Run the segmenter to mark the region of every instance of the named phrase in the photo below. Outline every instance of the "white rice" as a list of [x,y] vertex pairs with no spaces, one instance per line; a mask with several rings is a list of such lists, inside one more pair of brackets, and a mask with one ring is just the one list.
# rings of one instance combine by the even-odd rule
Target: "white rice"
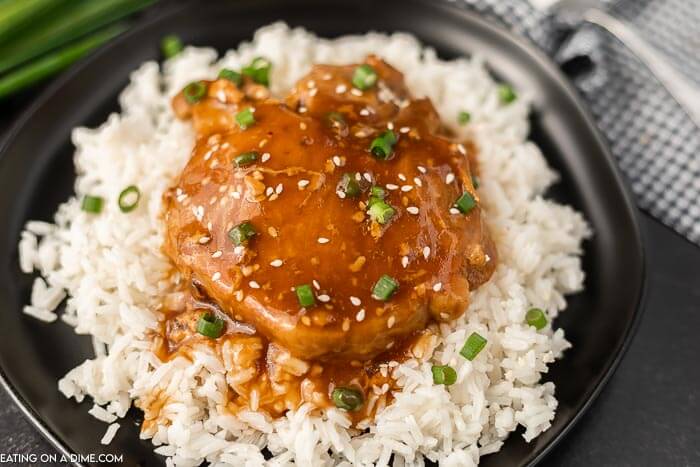
[[[424,457],[447,466],[478,465],[479,456],[498,451],[505,439],[520,425],[528,442],[550,427],[557,405],[553,384],[540,382],[549,365],[569,347],[562,330],[551,327],[551,321],[566,305],[565,295],[582,289],[581,242],[590,232],[580,213],[541,197],[556,178],[537,147],[528,140],[528,90],[518,88],[518,100],[507,106],[499,102],[497,84],[486,71],[482,57],[444,62],[408,34],[351,36],[327,42],[305,31],[276,24],[258,30],[253,41],[227,53],[219,62],[213,49],[189,47],[159,70],[157,62],[147,62],[132,74],[130,83],[120,97],[122,114],[113,114],[99,129],[75,129],[76,195],[58,208],[54,224],[29,221],[19,243],[20,265],[24,272],[40,271],[26,313],[46,321],[56,320],[55,308],[68,293],[67,307],[61,318],[80,334],[92,334],[97,355],[74,369],[58,382],[60,391],[80,402],[88,394],[96,404],[90,412],[108,424],[125,415],[132,402],[158,389],[168,396],[157,423],[141,435],[151,439],[170,466],[195,466],[206,460],[215,465],[387,465],[393,453],[396,465],[423,465]],[[462,138],[473,137],[479,146],[482,171],[480,193],[501,261],[492,279],[472,294],[472,304],[460,320],[442,326],[429,361],[410,360],[392,368],[403,389],[390,406],[383,408],[365,432],[350,428],[347,418],[338,409],[311,416],[308,404],[276,421],[250,410],[234,416],[222,408],[227,369],[209,349],[202,346],[194,363],[179,357],[165,364],[153,355],[146,332],[157,329],[159,301],[175,286],[166,274],[170,266],[160,249],[164,229],[159,220],[162,193],[186,163],[194,142],[190,123],[177,121],[170,110],[168,99],[189,81],[214,77],[221,67],[238,68],[260,54],[272,60],[271,91],[282,94],[315,63],[341,64],[359,61],[374,52],[402,71],[413,94],[430,97],[447,125]],[[128,214],[120,213],[116,201],[119,191],[133,183],[142,190],[140,207]],[[467,336],[477,330],[489,343],[473,362],[458,356]],[[449,364],[458,371],[458,383],[448,387],[432,384],[432,364]],[[550,323],[541,332],[523,323],[525,313],[532,305],[545,309]],[[105,197],[105,208],[99,216],[82,212],[79,200],[87,193]],[[471,113],[470,125],[458,127],[455,116],[464,109]],[[109,443],[120,425],[112,423],[102,441]],[[274,457],[266,461],[260,451],[266,445]]]

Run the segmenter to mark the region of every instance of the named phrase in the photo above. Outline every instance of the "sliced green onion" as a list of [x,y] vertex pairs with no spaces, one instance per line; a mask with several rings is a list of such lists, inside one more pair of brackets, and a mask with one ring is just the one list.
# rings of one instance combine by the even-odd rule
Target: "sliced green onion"
[[86,212],[93,213],[99,213],[102,211],[103,203],[103,198],[98,196],[86,195],[83,198],[81,205],[81,209]]
[[433,375],[433,380],[435,384],[442,384],[447,386],[455,383],[457,379],[457,374],[455,370],[451,367],[447,365],[441,366],[432,366],[431,370]]
[[255,118],[253,112],[250,108],[246,108],[236,114],[235,118],[240,128],[244,130],[251,126],[255,123]]
[[196,81],[188,84],[183,90],[183,94],[187,102],[191,104],[198,102],[205,97],[207,90],[207,86],[204,82],[200,81]]
[[504,84],[498,87],[499,97],[502,103],[507,104],[511,103],[517,99],[517,95],[514,89],[510,85]]
[[218,77],[220,79],[225,79],[234,83],[235,85],[240,87],[242,83],[242,74],[233,70],[224,68],[219,72]]
[[361,188],[359,183],[356,178],[356,174],[348,173],[344,173],[336,189],[346,195],[344,196],[353,198],[359,196],[361,192]]
[[397,143],[397,138],[393,131],[387,130],[373,140],[370,146],[370,150],[377,159],[384,160],[388,159],[393,151],[393,146]]
[[380,199],[374,198],[370,198],[369,205],[368,213],[371,219],[381,224],[386,224],[396,213],[395,209],[384,201]]
[[137,206],[140,200],[141,195],[139,189],[135,185],[131,185],[124,189],[119,195],[118,199],[118,203],[119,207],[122,212],[127,213],[133,211]]
[[345,118],[343,114],[339,112],[333,111],[325,114],[324,118],[329,126],[341,125],[345,123]]
[[213,339],[220,337],[223,333],[225,324],[224,320],[214,316],[212,313],[206,313],[201,316],[197,322],[197,332],[200,334]]
[[269,87],[269,74],[272,66],[269,60],[263,57],[255,57],[250,64],[242,69],[243,74],[250,77],[255,82]]
[[302,284],[295,287],[295,292],[297,296],[300,306],[306,308],[313,306],[315,303],[315,299],[314,295],[313,290],[310,285],[306,284]]
[[464,125],[468,123],[470,121],[471,117],[470,113],[466,111],[460,111],[458,115],[458,122],[460,125]]
[[487,340],[476,332],[473,332],[468,338],[465,343],[463,347],[460,351],[460,355],[461,355],[468,360],[472,361],[483,349],[486,346]]
[[246,152],[239,155],[234,158],[234,162],[237,167],[243,167],[251,164],[255,162],[258,158],[258,153],[255,151],[249,151],[251,152]]
[[528,325],[532,326],[539,330],[543,329],[547,324],[547,319],[544,313],[541,309],[537,308],[532,308],[527,311],[525,318]]
[[476,202],[473,196],[469,192],[464,192],[458,199],[455,203],[455,207],[462,213],[466,214],[472,210],[476,206]]
[[353,86],[361,90],[366,90],[370,88],[375,85],[378,79],[378,76],[374,68],[367,64],[363,64],[355,68],[352,79]]
[[172,34],[164,37],[161,41],[161,50],[163,55],[167,60],[177,55],[184,49],[184,45],[182,41],[178,36]]
[[475,189],[478,189],[480,185],[480,180],[478,176],[474,175],[473,174],[471,178],[472,182],[472,186],[473,185]]
[[372,291],[372,297],[378,300],[387,301],[397,290],[399,285],[397,281],[390,276],[385,274],[381,276],[379,280],[375,284]]
[[356,389],[344,387],[336,387],[332,393],[332,400],[336,407],[348,411],[355,411],[362,407],[364,400],[363,394]]
[[379,186],[372,186],[370,190],[370,196],[373,197],[377,198],[381,200],[385,199],[386,195],[386,190],[383,188]]
[[228,236],[236,246],[246,245],[250,239],[257,235],[257,232],[251,223],[247,222],[244,222],[234,227],[228,232]]

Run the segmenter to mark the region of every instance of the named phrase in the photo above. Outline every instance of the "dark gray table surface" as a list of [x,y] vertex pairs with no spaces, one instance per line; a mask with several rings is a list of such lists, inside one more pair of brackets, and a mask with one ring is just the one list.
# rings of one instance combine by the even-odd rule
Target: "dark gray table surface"
[[[571,432],[541,465],[548,467],[559,466],[636,466],[700,466],[700,248],[690,243],[647,215],[642,213],[641,219],[648,259],[648,275],[646,311],[634,341],[616,372],[593,405]],[[0,389],[0,453],[54,453],[54,449],[27,421],[5,392]],[[28,103],[26,96],[0,103],[0,136]]]

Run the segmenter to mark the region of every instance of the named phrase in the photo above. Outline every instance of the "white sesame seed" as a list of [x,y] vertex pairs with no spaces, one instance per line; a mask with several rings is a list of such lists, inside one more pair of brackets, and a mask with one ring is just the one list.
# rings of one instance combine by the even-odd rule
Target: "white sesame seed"
[[422,182],[419,177],[415,177],[413,180],[415,185],[419,187],[422,187]]
[[433,291],[438,292],[442,289],[442,283],[439,282],[433,285]]
[[463,144],[458,144],[457,147],[458,151],[462,154],[464,155],[466,154],[466,150]]
[[275,191],[275,193],[280,194],[283,190],[283,185],[284,184],[280,183],[276,186]]
[[422,173],[425,174],[427,171],[425,167],[421,166],[417,166],[417,170]]
[[387,184],[386,187],[389,190],[396,190],[400,187],[398,185],[392,184]]
[[260,285],[255,281],[250,281],[249,284],[250,287],[254,289],[259,289],[260,287]]
[[451,172],[447,174],[445,178],[445,182],[446,184],[450,184],[454,181],[455,177],[453,173],[452,174]]
[[401,191],[404,192],[408,192],[412,190],[413,188],[413,186],[411,185],[404,185],[401,187]]
[[270,266],[277,268],[283,265],[283,261],[280,259],[276,259],[270,262]]
[[234,294],[235,297],[239,302],[243,300],[244,296],[243,291],[239,290],[237,290]]
[[415,215],[419,214],[419,208],[414,206],[410,206],[406,208],[407,212],[408,212],[411,214]]
[[430,247],[427,246],[423,248],[423,252],[422,252],[425,259],[429,259],[428,258],[430,255],[431,250]]
[[361,181],[361,177],[362,178],[360,174],[359,173],[355,173],[355,178],[357,181]]
[[320,290],[320,285],[318,281],[314,279],[313,281],[312,279],[312,283],[315,289]]
[[354,88],[350,90],[351,94],[355,96],[360,97],[363,95],[362,91],[361,91],[358,89]]
[[402,265],[405,269],[407,267],[409,262],[409,258],[407,256],[403,256],[401,260]]
[[347,91],[347,86],[343,84],[340,84],[336,86],[335,91],[336,93],[341,94]]
[[206,161],[208,161],[211,157],[214,151],[210,149],[207,153],[206,152],[203,158]]
[[456,208],[452,207],[454,208],[450,208],[449,212],[451,213],[449,214],[456,214],[454,215],[460,214],[460,211]]
[[407,180],[405,176],[401,173],[400,174],[399,172],[398,177],[401,181],[405,181]]
[[319,244],[325,244],[329,242],[330,240],[327,238],[323,237],[319,237],[317,241],[318,241]]
[[220,250],[216,250],[212,255],[211,254],[212,258],[218,258],[222,256],[223,254],[224,253]]
[[365,309],[361,309],[356,315],[356,319],[358,322],[362,322],[364,320],[365,316]]
[[211,239],[211,238],[207,236],[202,236],[204,237],[200,237],[198,241],[200,244],[204,244],[208,243]]
[[245,247],[243,246],[236,246],[233,251],[234,251],[234,254],[239,255],[243,253],[245,249]]
[[176,197],[178,202],[182,202],[183,201],[188,197],[186,193],[185,195],[184,193]]
[[329,302],[331,297],[326,294],[322,294],[317,296],[318,300],[324,303]]
[[307,87],[310,89],[315,88],[316,84],[314,80],[309,80],[307,83]]
[[306,130],[307,128],[307,126],[305,122],[301,122],[300,121],[299,126],[301,130]]
[[226,95],[223,89],[222,89],[217,92],[217,100],[218,100],[222,103],[226,103],[227,99],[226,100]]
[[387,321],[387,326],[388,328],[392,328],[394,326],[396,319],[393,315],[389,317]]
[[274,192],[274,188],[272,187],[267,187],[265,192],[267,197],[273,194]]
[[491,258],[490,255],[486,254],[485,257],[485,261],[488,262],[492,259]]
[[352,296],[350,298],[351,303],[355,306],[359,306],[361,305],[361,301],[358,297]]
[[335,192],[340,199],[344,199],[346,196],[345,192],[341,191],[343,190],[339,190]]
[[394,124],[393,122],[389,122],[387,123],[387,127],[389,130],[393,130],[394,128]]
[[309,180],[303,179],[298,181],[298,185],[299,189],[303,189],[305,187],[310,184]]
[[366,171],[363,175],[363,176],[367,181],[371,183],[372,181],[372,175],[367,172]]
[[238,200],[239,199],[241,198],[241,194],[237,191],[234,191],[230,193],[230,194],[233,198]]
[[314,88],[309,91],[309,95],[312,97],[316,95],[318,91],[318,89],[316,88]]
[[263,163],[267,162],[270,158],[271,157],[270,153],[266,152],[267,153],[263,153],[261,157],[261,162]]
[[408,133],[410,130],[410,128],[405,126],[399,129],[399,132],[403,134]]
[[340,157],[336,155],[337,156],[333,156],[332,160],[335,166],[340,167],[343,165]]
[[303,106],[301,106],[298,108],[298,112],[303,114],[307,112],[307,108]]
[[368,109],[364,108],[360,110],[359,113],[362,116],[368,116],[369,114],[370,113]]

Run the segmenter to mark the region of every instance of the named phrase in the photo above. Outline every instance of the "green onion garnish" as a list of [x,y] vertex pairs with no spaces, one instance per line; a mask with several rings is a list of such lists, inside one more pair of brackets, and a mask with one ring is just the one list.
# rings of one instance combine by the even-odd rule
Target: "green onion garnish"
[[391,277],[385,274],[381,276],[379,280],[375,284],[372,291],[372,297],[378,300],[387,301],[397,290],[399,285],[397,281]]
[[324,115],[325,120],[329,126],[341,125],[345,123],[345,119],[344,115],[339,112],[334,111],[330,112]]
[[337,190],[345,194],[346,197],[350,197],[354,198],[360,195],[361,191],[360,185],[356,178],[355,174],[349,173],[344,173],[338,185]]
[[166,35],[161,41],[161,49],[163,56],[167,59],[171,58],[177,55],[182,51],[184,47],[183,43],[179,37],[175,35]]
[[255,82],[269,87],[269,75],[272,65],[268,59],[261,57],[255,57],[250,64],[242,69],[243,74],[250,77]]
[[476,206],[476,202],[470,193],[464,192],[457,200],[454,205],[458,210],[464,214],[466,214],[472,210]]
[[511,103],[517,99],[517,95],[513,88],[510,85],[504,84],[498,87],[499,97],[502,103],[507,104]]
[[544,313],[541,309],[537,308],[532,308],[527,311],[525,318],[528,325],[532,326],[539,330],[543,329],[547,324],[547,319]]
[[468,338],[465,343],[463,347],[460,351],[460,355],[461,355],[468,360],[472,361],[483,349],[487,343],[487,339],[486,339],[474,331]]
[[480,185],[480,181],[479,178],[475,175],[473,175],[471,176],[472,184],[476,190],[477,189],[478,189]]
[[240,87],[242,83],[242,74],[233,70],[224,68],[219,72],[218,77],[220,79],[225,79],[234,83],[235,85]]
[[355,389],[343,387],[336,387],[332,393],[332,400],[336,407],[348,411],[356,411],[362,406],[364,402],[362,393]]
[[91,213],[100,213],[102,209],[103,205],[103,198],[98,196],[85,195],[82,201],[81,208],[84,211]]
[[235,118],[240,128],[244,130],[251,126],[255,123],[255,118],[253,112],[250,108],[246,108],[236,114]]
[[200,334],[213,339],[220,337],[223,333],[224,326],[225,324],[224,320],[214,316],[212,313],[206,313],[201,316],[197,322],[197,332]]
[[367,64],[363,64],[355,68],[352,79],[353,86],[361,90],[365,90],[370,88],[375,85],[378,79],[378,76],[374,68]]
[[140,200],[140,190],[135,185],[131,185],[126,188],[119,194],[118,201],[118,205],[120,209],[123,213],[127,213],[133,211],[137,206]]
[[237,167],[243,167],[251,164],[255,162],[258,158],[258,153],[255,151],[249,151],[251,152],[246,152],[239,155],[234,158],[234,162]]
[[436,365],[431,368],[433,376],[433,380],[435,384],[442,384],[447,386],[455,383],[457,379],[457,374],[455,370],[451,367],[447,365],[439,366]]
[[228,233],[229,238],[231,239],[236,246],[246,245],[250,239],[254,237],[257,233],[255,229],[251,223],[247,222],[244,222],[232,228]]
[[383,200],[386,196],[386,190],[383,188],[379,186],[372,186],[370,190],[370,196],[373,197]]
[[207,87],[205,83],[201,81],[197,81],[188,84],[183,90],[183,94],[186,100],[191,104],[198,102],[205,97],[207,91]]
[[369,202],[369,206],[368,213],[371,219],[381,224],[386,224],[396,213],[395,209],[384,201],[383,200],[371,197]]
[[295,292],[297,296],[300,306],[306,308],[313,306],[315,303],[315,299],[314,295],[313,290],[310,285],[306,284],[302,284],[295,287]]
[[397,140],[396,136],[393,131],[387,130],[373,140],[370,146],[370,150],[377,159],[384,160],[388,159],[393,151],[393,146],[396,144]]
[[470,121],[471,117],[470,113],[466,111],[460,111],[458,115],[458,122],[460,125],[464,125],[468,123]]

